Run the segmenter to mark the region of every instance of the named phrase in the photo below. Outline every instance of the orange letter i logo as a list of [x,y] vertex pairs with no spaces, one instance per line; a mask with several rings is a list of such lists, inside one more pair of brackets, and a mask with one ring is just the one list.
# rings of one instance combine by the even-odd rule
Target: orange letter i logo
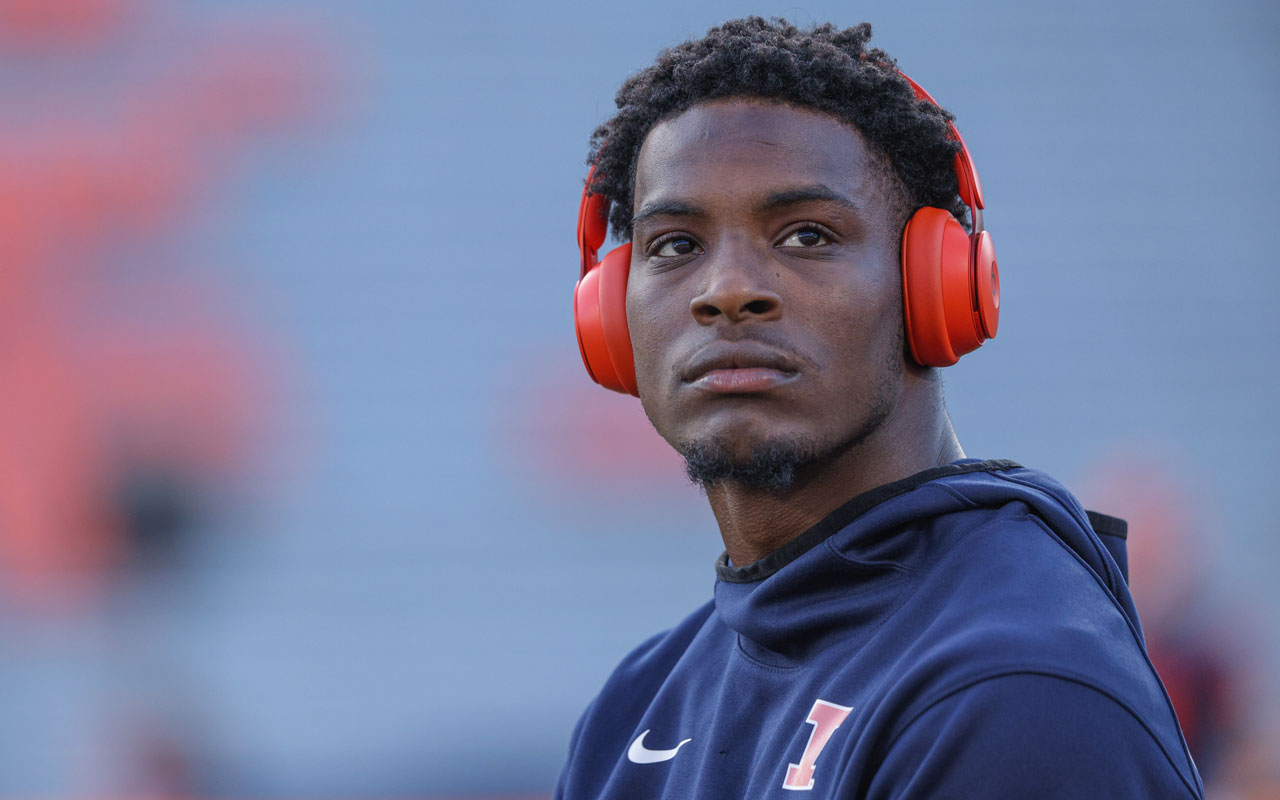
[[816,760],[834,732],[842,723],[851,711],[851,707],[845,707],[818,698],[807,716],[806,722],[814,726],[799,764],[789,763],[783,789],[798,790],[811,790],[814,785],[813,776]]

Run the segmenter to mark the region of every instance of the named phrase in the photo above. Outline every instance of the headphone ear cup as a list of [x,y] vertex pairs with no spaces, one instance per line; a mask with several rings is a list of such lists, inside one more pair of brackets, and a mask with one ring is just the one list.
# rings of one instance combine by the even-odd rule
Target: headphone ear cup
[[[946,210],[922,206],[910,219],[904,231],[902,246],[902,264],[905,329],[913,357],[923,366],[944,367],[956,363],[961,356],[976,349],[989,337],[974,306],[975,293],[971,238],[957,219]],[[994,253],[986,237],[987,249],[991,254],[991,274],[994,274]]]
[[987,231],[980,231],[975,238],[973,252],[978,321],[985,338],[995,338],[998,329],[1000,305],[1000,290],[997,261],[991,236]]
[[637,395],[633,352],[626,317],[626,292],[632,246],[627,243],[609,252],[601,262],[587,271],[577,284],[574,295],[574,310],[575,328],[584,365],[594,381],[610,390]]

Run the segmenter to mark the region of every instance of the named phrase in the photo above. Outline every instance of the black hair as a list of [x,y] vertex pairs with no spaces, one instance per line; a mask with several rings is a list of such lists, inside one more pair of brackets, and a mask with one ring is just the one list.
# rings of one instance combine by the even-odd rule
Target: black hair
[[826,113],[856,127],[872,151],[886,158],[901,183],[912,211],[923,206],[943,207],[965,223],[967,210],[958,196],[953,160],[959,146],[950,135],[951,114],[930,102],[917,99],[911,86],[897,71],[896,62],[879,48],[867,48],[872,28],[865,22],[842,31],[827,23],[802,30],[782,19],[766,20],[756,16],[730,21],[709,30],[706,36],[662,51],[653,65],[632,75],[616,94],[617,113],[593,132],[588,162],[595,169],[589,190],[611,199],[610,223],[616,238],[630,240],[636,160],[645,137],[658,122],[706,101],[736,97],[767,99]]

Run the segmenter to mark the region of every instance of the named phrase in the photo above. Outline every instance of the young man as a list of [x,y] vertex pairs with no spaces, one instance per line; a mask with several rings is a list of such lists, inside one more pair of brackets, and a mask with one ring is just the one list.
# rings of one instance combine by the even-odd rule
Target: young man
[[[886,53],[866,47],[870,27],[800,29],[754,18],[731,22],[665,53],[621,88],[616,115],[595,132],[579,231],[584,276],[575,294],[575,318],[587,370],[609,388],[637,393],[654,428],[685,458],[690,477],[704,487],[725,542],[713,601],[629,654],[579,721],[557,798],[770,798],[801,790],[814,798],[1201,798],[1203,789],[1157,675],[1150,666],[1123,573],[1123,533],[1099,515],[1093,518],[1054,480],[1010,462],[966,459],[945,411],[937,370],[995,334],[999,292],[990,237],[981,231],[981,189],[949,116],[899,73]],[[596,264],[606,211],[623,245]]]

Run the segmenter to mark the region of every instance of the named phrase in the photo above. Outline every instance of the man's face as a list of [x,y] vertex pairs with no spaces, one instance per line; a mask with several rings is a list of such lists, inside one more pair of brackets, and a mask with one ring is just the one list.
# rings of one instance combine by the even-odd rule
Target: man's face
[[875,432],[896,406],[908,367],[902,340],[901,282],[898,258],[902,211],[885,164],[870,153],[856,130],[825,114],[769,102],[737,99],[705,103],[656,125],[644,141],[637,163],[633,248],[627,295],[627,314],[642,405],[658,432],[691,462],[707,458],[749,473],[750,463],[783,451],[802,465],[843,452]]

